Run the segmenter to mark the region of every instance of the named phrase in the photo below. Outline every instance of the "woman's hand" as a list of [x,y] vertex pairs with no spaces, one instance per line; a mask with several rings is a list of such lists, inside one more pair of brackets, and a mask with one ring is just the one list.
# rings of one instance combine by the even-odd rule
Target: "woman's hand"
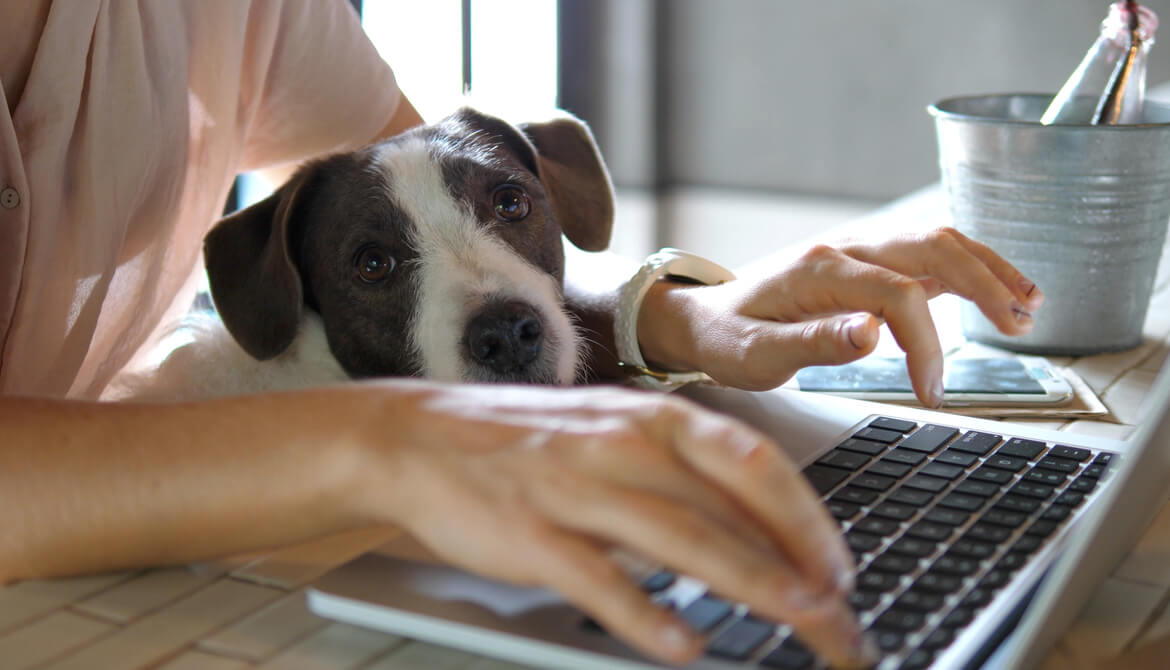
[[848,241],[835,246],[816,245],[789,266],[764,276],[746,277],[719,286],[699,287],[665,284],[653,288],[639,316],[638,333],[645,359],[665,369],[703,371],[725,385],[761,391],[784,384],[801,366],[843,364],[865,356],[876,347],[881,322],[885,321],[898,344],[906,353],[910,379],[921,402],[929,407],[941,405],[943,360],[939,342],[926,301],[946,291],[972,301],[1005,334],[1024,334],[1033,327],[1032,314],[1043,302],[1043,293],[1013,266],[984,245],[949,227],[925,233],[902,235],[878,242]]
[[792,623],[804,640],[838,667],[853,667],[876,661],[845,599],[853,580],[853,564],[838,528],[803,477],[772,441],[746,426],[671,396],[611,389],[557,389],[526,387],[421,385],[424,392],[409,403],[390,404],[380,425],[400,447],[384,452],[372,451],[384,466],[370,468],[364,503],[384,520],[403,526],[445,561],[511,583],[553,588],[633,646],[670,663],[684,663],[702,652],[702,639],[670,612],[654,604],[608,555],[612,548],[623,548],[708,583],[721,596],[748,604],[757,615]]

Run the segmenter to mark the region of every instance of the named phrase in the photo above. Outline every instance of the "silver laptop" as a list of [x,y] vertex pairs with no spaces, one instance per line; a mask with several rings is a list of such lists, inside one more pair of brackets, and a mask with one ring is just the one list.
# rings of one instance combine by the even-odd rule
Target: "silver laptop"
[[[850,601],[887,655],[878,668],[1028,668],[1038,664],[1098,585],[1139,538],[1170,493],[1170,366],[1165,366],[1148,398],[1143,423],[1126,441],[1098,439],[933,412],[783,390],[759,394],[700,387],[686,392],[698,401],[742,418],[778,438],[793,454],[840,523],[859,566],[858,589]],[[322,577],[308,592],[309,608],[321,616],[540,668],[656,668],[550,591],[509,586],[409,556],[409,551],[391,546],[361,557]],[[695,580],[628,559],[629,568],[651,596],[708,635],[707,654],[690,668],[820,668],[820,662],[786,627],[757,619],[740,604],[723,600]]]

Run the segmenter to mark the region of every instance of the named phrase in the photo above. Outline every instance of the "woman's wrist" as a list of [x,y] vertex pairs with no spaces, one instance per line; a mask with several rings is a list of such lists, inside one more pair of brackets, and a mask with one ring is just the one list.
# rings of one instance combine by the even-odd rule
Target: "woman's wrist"
[[637,324],[638,342],[644,358],[650,367],[666,371],[701,371],[695,352],[695,335],[693,327],[696,308],[692,293],[701,286],[661,279],[649,289],[639,311]]

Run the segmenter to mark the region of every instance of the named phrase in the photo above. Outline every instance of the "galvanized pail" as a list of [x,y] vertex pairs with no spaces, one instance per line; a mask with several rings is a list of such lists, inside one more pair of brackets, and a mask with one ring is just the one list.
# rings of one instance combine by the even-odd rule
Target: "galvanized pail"
[[928,108],[936,122],[941,173],[954,225],[962,232],[989,245],[1037,283],[1046,294],[1046,303],[1035,316],[1034,330],[1021,337],[1004,336],[972,304],[965,303],[961,309],[963,333],[970,339],[1021,352],[1077,355],[1126,349],[1138,346],[1170,217],[1170,106],[1146,103],[1146,124],[1121,126],[1041,125],[1038,121],[1052,96],[1048,94],[1005,94],[945,99]]

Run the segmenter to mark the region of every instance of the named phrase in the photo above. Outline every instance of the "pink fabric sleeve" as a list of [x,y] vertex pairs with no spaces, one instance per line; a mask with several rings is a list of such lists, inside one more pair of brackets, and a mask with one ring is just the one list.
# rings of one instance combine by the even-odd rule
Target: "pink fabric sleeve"
[[346,0],[256,0],[249,14],[241,83],[241,118],[244,142],[241,168],[248,170],[322,154],[361,147],[373,140],[392,118],[401,96],[392,71],[366,36],[355,11]]

